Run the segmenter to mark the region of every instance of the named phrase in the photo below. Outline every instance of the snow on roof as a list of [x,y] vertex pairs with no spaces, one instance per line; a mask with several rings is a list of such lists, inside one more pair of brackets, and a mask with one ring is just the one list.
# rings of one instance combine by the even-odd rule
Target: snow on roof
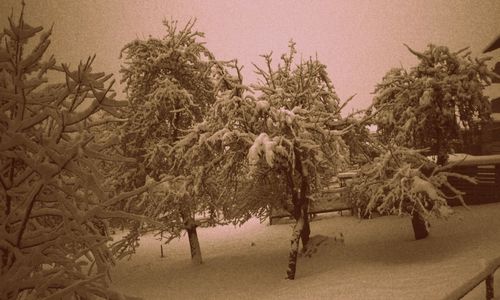
[[461,153],[453,154],[449,155],[448,164],[455,164],[459,166],[481,165],[490,164],[500,164],[500,154],[492,155],[486,155],[478,156],[467,154]]

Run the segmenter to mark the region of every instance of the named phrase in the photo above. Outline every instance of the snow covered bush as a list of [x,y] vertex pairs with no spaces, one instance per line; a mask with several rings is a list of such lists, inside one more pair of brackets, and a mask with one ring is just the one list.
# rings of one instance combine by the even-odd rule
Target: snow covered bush
[[[127,102],[113,100],[113,82],[109,82],[111,75],[91,71],[94,57],[80,63],[75,70],[64,64],[57,64],[55,58],[44,56],[50,42],[51,29],[42,33],[43,28],[30,26],[23,18],[24,7],[17,21],[11,14],[8,27],[0,37],[0,230],[0,299],[124,299],[122,295],[109,288],[109,268],[115,261],[113,252],[108,244],[111,240],[108,224],[111,218],[132,217],[138,219],[142,217],[129,215],[115,208],[120,202],[145,190],[135,190],[119,194],[109,188],[107,177],[101,166],[115,162],[126,163],[131,161],[113,152],[112,148],[118,144],[118,139],[96,135],[97,130],[106,123],[121,121],[121,109]],[[62,78],[62,83],[50,83],[56,78]],[[38,35],[40,40],[35,44],[34,38]]]
[[376,109],[384,107],[383,111],[374,119],[380,136],[386,144],[391,141],[403,146],[420,149],[429,148],[429,153],[437,156],[437,163],[442,166],[447,160],[448,154],[452,153],[459,145],[465,142],[471,144],[473,138],[478,136],[478,129],[490,119],[490,104],[487,97],[482,94],[485,86],[491,83],[492,73],[485,64],[488,58],[472,59],[469,52],[465,52],[468,48],[452,53],[447,47],[441,46],[429,45],[427,49],[421,53],[408,48],[419,60],[419,64],[409,70],[398,68],[390,70],[384,77],[381,83],[377,85],[375,92],[374,105]]
[[416,239],[426,238],[429,229],[418,227],[426,225],[431,217],[446,218],[452,211],[448,204],[446,199],[457,198],[463,203],[463,194],[449,183],[448,177],[457,177],[474,183],[473,179],[467,176],[447,171],[448,167],[440,167],[416,150],[400,147],[387,147],[385,152],[370,163],[364,165],[350,184],[350,192],[354,207],[361,208],[360,214],[370,216],[372,212],[376,211],[381,214],[409,215],[413,217],[412,222]]
[[[201,252],[196,233],[195,216],[207,212],[210,198],[194,188],[197,184],[194,174],[201,169],[198,165],[189,169],[170,153],[173,146],[196,122],[200,122],[207,110],[215,100],[214,78],[217,64],[213,56],[198,39],[203,37],[203,33],[193,30],[194,22],[189,22],[179,30],[175,21],[165,22],[166,35],[160,39],[151,37],[145,40],[136,40],[126,45],[122,51],[125,63],[121,70],[131,107],[127,114],[128,120],[120,129],[122,136],[122,148],[126,156],[136,158],[139,163],[134,167],[128,166],[121,177],[123,189],[143,185],[148,177],[157,182],[166,177],[172,182],[160,185],[163,191],[157,190],[144,196],[142,200],[131,201],[128,207],[133,211],[144,213],[151,217],[162,219],[165,224],[162,234],[169,240],[178,236],[186,230],[189,236],[193,263],[202,263]],[[209,218],[210,225],[216,223],[214,218]]]

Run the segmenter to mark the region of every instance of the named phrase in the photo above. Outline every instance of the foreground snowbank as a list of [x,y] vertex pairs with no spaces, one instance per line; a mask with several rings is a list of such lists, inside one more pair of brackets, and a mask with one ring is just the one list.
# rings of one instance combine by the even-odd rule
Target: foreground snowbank
[[[240,228],[229,226],[213,228],[199,228],[199,235],[205,263],[201,266],[191,266],[187,237],[174,241],[165,247],[165,258],[160,258],[160,242],[151,237],[144,237],[137,254],[130,260],[120,262],[113,272],[114,285],[121,291],[148,299],[414,299],[439,299],[480,271],[485,261],[500,255],[500,204],[474,206],[469,210],[458,208],[448,221],[437,220],[432,223],[431,236],[426,240],[414,241],[409,219],[393,216],[361,221],[353,217],[334,216],[311,222],[313,249],[299,260],[296,281],[284,281],[287,259],[291,224],[269,225],[252,220]],[[465,299],[483,299],[484,284]],[[498,283],[496,290],[500,293],[500,287]]]

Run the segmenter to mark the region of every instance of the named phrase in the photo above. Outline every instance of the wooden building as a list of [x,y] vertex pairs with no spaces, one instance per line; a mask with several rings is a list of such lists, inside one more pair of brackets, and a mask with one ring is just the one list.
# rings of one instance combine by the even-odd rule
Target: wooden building
[[[500,95],[496,95],[497,97],[491,100],[491,104],[492,112],[491,116],[493,121],[488,127],[483,130],[481,141],[481,154],[485,155],[500,154],[500,99]],[[485,53],[493,51],[497,51],[500,47],[500,34],[483,52]],[[500,76],[500,61],[497,61],[492,71]],[[500,78],[494,78],[493,81],[493,85],[500,85]]]

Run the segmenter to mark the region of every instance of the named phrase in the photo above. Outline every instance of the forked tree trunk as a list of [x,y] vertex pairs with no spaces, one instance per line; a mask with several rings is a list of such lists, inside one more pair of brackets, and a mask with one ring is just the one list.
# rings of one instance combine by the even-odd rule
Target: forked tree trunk
[[429,234],[428,224],[427,223],[419,212],[415,210],[412,214],[412,222],[415,238],[417,240],[423,239],[427,237]]
[[201,250],[197,234],[196,226],[192,226],[186,229],[188,236],[190,246],[191,256],[192,263],[195,265],[199,265],[202,264],[202,257]]
[[294,225],[292,237],[290,246],[291,246],[289,254],[289,259],[287,273],[287,280],[294,280],[295,278],[296,269],[299,246],[300,241],[302,232],[304,227],[304,218],[302,214],[297,220],[295,225]]

